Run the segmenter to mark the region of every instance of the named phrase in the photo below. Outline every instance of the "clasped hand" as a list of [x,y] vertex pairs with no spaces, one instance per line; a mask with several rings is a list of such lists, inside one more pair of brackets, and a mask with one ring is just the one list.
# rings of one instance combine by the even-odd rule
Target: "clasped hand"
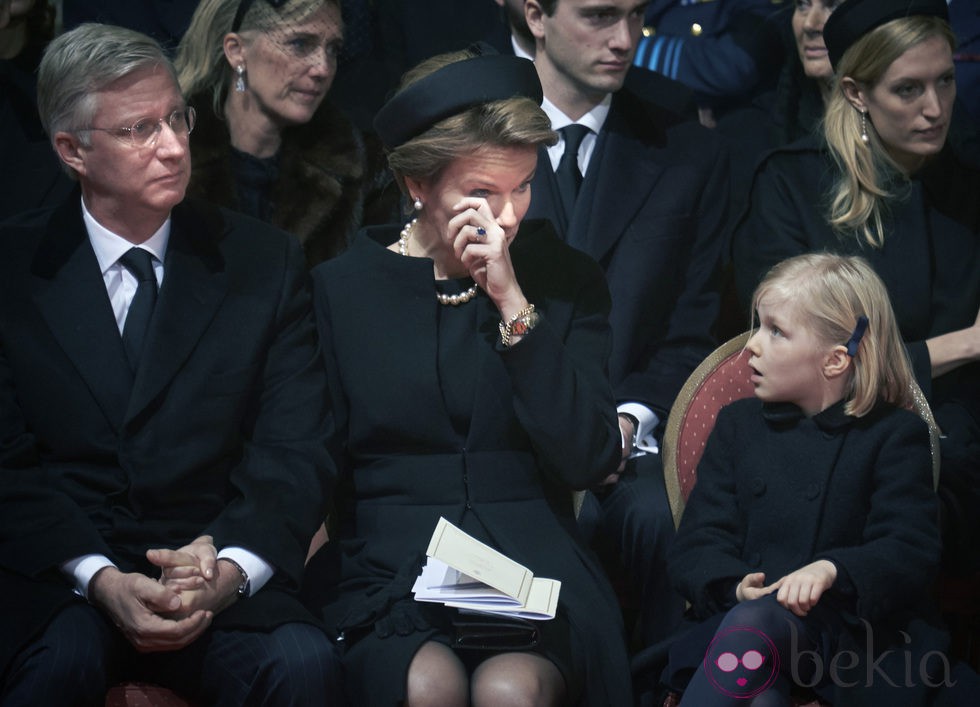
[[739,602],[756,599],[775,592],[778,603],[798,616],[806,616],[812,608],[816,606],[824,592],[832,586],[837,576],[837,567],[829,560],[818,560],[782,577],[770,585],[765,585],[765,574],[761,572],[747,574],[736,587],[736,597]]
[[240,575],[231,563],[217,561],[217,553],[210,536],[201,536],[178,550],[154,549],[147,551],[148,561],[161,568],[161,578],[154,580],[140,573],[124,573],[113,567],[108,567],[98,572],[90,583],[89,594],[91,601],[104,610],[133,646],[141,652],[168,651],[181,649],[196,640],[210,625],[215,615],[235,601]]
[[172,589],[181,596],[181,608],[170,616],[180,618],[197,609],[205,609],[217,613],[231,605],[237,599],[237,589],[241,582],[241,575],[233,563],[219,561],[211,536],[201,536],[188,545],[177,550],[150,550],[147,554],[148,559],[162,570],[159,582]]

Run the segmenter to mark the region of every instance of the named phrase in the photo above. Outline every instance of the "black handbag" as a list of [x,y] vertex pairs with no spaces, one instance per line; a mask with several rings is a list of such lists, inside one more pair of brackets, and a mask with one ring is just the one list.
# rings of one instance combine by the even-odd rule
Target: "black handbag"
[[461,650],[515,651],[529,650],[537,646],[540,637],[537,625],[533,622],[522,618],[489,614],[465,613],[457,612],[452,621],[454,630],[453,648]]

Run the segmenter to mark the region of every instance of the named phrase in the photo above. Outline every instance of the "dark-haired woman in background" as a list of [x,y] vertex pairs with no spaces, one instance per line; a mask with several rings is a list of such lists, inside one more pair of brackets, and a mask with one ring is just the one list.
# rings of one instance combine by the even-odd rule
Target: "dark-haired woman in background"
[[[410,223],[362,231],[348,252],[314,270],[315,304],[337,427],[332,451],[348,487],[338,498],[340,520],[327,546],[310,563],[306,591],[346,647],[345,666],[351,701],[359,705],[630,705],[631,688],[621,619],[614,595],[576,529],[570,491],[595,485],[616,469],[622,452],[614,399],[604,372],[610,344],[609,297],[602,271],[588,257],[561,243],[546,222],[520,222],[527,211],[539,147],[557,139],[540,105],[542,93],[532,62],[469,51],[431,58],[405,76],[400,90],[379,114],[375,124],[389,151],[389,165],[417,215]],[[539,640],[493,651],[466,650],[455,642],[457,611],[414,601],[411,591],[432,532],[441,516],[540,575],[562,581],[556,619],[536,622]],[[318,580],[332,558],[339,563],[339,589]]]
[[789,22],[798,60],[789,57],[780,76],[773,113],[774,129],[772,137],[772,147],[787,144],[801,138],[814,134],[818,129],[825,105],[834,88],[834,74],[823,39],[823,25],[842,0],[797,0]]
[[[761,157],[770,150],[818,133],[826,101],[834,88],[834,73],[828,57],[822,34],[824,22],[842,0],[796,0],[795,5],[773,15],[769,22],[775,24],[785,49],[785,59],[774,88],[759,95],[749,104],[719,116],[717,128],[730,142],[735,158],[733,162],[736,173],[732,187],[747,196],[754,168]],[[737,330],[742,331],[745,325],[741,322]]]

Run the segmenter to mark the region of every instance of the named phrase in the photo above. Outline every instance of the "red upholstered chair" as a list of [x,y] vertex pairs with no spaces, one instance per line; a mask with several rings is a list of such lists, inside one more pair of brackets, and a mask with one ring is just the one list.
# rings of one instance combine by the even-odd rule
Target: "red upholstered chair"
[[[105,707],[192,707],[192,703],[166,688],[153,684],[137,682],[124,682],[110,688],[106,695]],[[328,541],[326,525],[322,524],[312,539],[307,557],[307,561]]]
[[686,501],[696,481],[696,471],[719,410],[724,406],[736,400],[753,396],[754,389],[750,379],[751,371],[748,365],[748,354],[744,348],[751,332],[746,332],[731,339],[712,352],[691,374],[675,400],[668,418],[662,448],[665,481],[675,525],[679,523]]
[[[750,379],[752,371],[748,364],[749,354],[744,348],[752,332],[745,332],[731,339],[717,348],[693,372],[679,393],[668,418],[662,445],[662,453],[666,487],[675,524],[679,523],[687,499],[696,482],[697,467],[718,414],[722,407],[736,400],[752,396],[754,389]],[[934,483],[938,482],[939,466],[939,430],[925,397],[918,385],[913,381],[913,409],[929,424],[934,479]],[[799,703],[800,707],[819,707],[821,701]],[[675,695],[670,695],[664,707],[677,704]]]

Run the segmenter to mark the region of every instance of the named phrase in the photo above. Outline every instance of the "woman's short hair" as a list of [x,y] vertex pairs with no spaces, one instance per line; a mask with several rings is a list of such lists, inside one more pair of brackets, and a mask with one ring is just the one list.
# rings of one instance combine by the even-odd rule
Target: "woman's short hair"
[[37,89],[39,115],[45,130],[52,140],[57,132],[77,133],[82,144],[89,145],[90,135],[83,130],[90,127],[98,107],[98,94],[115,81],[141,69],[161,67],[173,77],[175,86],[177,81],[173,66],[161,47],[155,40],[139,32],[111,25],[85,23],[55,38],[47,47],[39,66]]
[[753,297],[753,312],[757,311],[761,298],[768,297],[789,304],[818,339],[828,345],[846,345],[857,327],[859,317],[867,317],[868,325],[852,359],[853,371],[844,412],[857,417],[867,414],[880,399],[901,407],[911,405],[913,373],[885,285],[867,261],[857,256],[845,256],[827,253],[809,253],[785,260],[773,267],[759,284]]
[[[212,93],[212,105],[216,115],[222,115],[224,100],[232,80],[233,72],[224,54],[224,38],[230,32],[241,0],[201,0],[192,17],[191,23],[179,44],[175,61],[180,85],[184,93],[189,96],[208,91]],[[339,0],[287,0],[277,8],[264,0],[254,0],[242,18],[239,33],[257,32],[262,33],[282,32],[284,27],[303,22],[323,6],[330,5],[340,8]]]
[[[483,146],[506,147],[552,145],[557,141],[557,135],[551,128],[550,120],[536,101],[522,95],[473,105],[435,123],[419,134],[390,149],[388,153],[388,164],[404,192],[404,176],[419,179],[434,179],[454,160]],[[464,50],[435,56],[421,63],[404,75],[398,90],[403,91],[416,82],[451,64],[480,56],[476,50]]]
[[890,157],[874,130],[867,130],[869,141],[866,145],[862,138],[861,115],[848,100],[841,87],[843,78],[849,78],[864,86],[872,87],[879,81],[892,63],[911,48],[934,37],[941,37],[955,48],[955,37],[947,22],[939,17],[916,15],[890,21],[877,27],[850,45],[842,55],[837,68],[837,88],[829,99],[823,126],[826,141],[841,173],[831,195],[830,222],[838,231],[855,233],[871,246],[880,248],[884,242],[882,213],[885,201],[892,196],[887,184],[902,172]]

